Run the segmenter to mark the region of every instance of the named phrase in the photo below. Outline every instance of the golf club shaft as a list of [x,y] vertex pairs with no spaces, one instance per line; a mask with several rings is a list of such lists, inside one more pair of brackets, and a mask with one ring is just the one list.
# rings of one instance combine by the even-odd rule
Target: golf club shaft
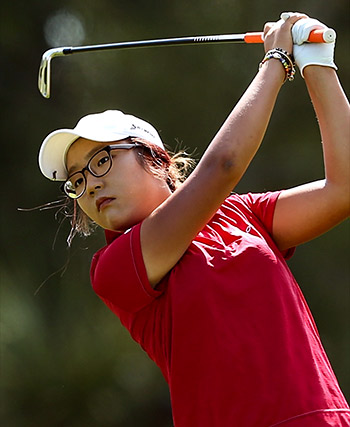
[[[42,95],[46,98],[50,98],[50,87],[51,59],[58,56],[63,56],[77,53],[97,51],[117,49],[126,49],[150,47],[162,46],[217,43],[263,43],[263,32],[250,32],[243,34],[232,34],[220,35],[198,36],[148,40],[123,42],[72,47],[61,47],[50,49],[44,53],[42,59],[39,71],[38,84],[39,89]],[[331,29],[319,29],[311,31],[308,42],[331,42],[335,40],[335,31]]]
[[[81,52],[86,52],[98,50],[120,49],[137,48],[157,46],[194,44],[217,43],[263,43],[263,32],[249,32],[244,34],[213,35],[207,36],[198,36],[149,40],[135,41],[93,45],[72,47],[64,48],[63,53],[65,55]],[[324,38],[324,33],[328,34],[328,38],[332,36],[329,30],[313,30],[310,34],[308,41],[311,42],[328,42],[327,38]]]

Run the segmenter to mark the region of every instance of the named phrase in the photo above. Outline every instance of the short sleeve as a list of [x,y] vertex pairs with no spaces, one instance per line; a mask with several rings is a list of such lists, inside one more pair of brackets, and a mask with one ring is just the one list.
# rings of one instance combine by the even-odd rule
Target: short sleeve
[[277,192],[257,193],[250,193],[240,196],[247,204],[255,216],[259,219],[266,229],[270,235],[272,235],[273,219],[276,203],[281,191],[275,191]]
[[[239,196],[248,206],[252,213],[257,217],[272,238],[273,221],[275,209],[278,198],[283,191],[274,191],[276,192],[256,193],[250,193]],[[295,251],[295,247],[293,247],[281,252],[283,257],[287,259],[291,258]]]
[[140,240],[140,231],[141,223],[131,229],[115,239],[115,240],[95,254],[92,261],[90,273],[92,285],[95,292],[104,300],[108,301],[123,311],[132,312],[138,311],[150,303],[156,298],[161,295],[162,291],[154,290],[149,283],[142,255]]

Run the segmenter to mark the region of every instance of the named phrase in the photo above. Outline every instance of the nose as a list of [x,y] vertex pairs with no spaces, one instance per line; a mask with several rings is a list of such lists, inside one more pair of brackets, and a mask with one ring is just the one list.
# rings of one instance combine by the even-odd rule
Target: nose
[[96,177],[87,171],[86,172],[86,190],[87,194],[92,195],[94,195],[96,192],[97,191],[102,189],[103,187],[103,177]]

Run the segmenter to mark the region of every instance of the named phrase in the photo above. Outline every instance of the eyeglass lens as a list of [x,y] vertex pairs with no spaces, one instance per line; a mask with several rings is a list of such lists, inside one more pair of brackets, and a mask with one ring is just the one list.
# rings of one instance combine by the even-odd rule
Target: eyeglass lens
[[86,186],[86,178],[83,170],[88,170],[91,174],[97,177],[100,177],[108,173],[111,167],[111,159],[110,155],[106,150],[102,150],[97,153],[91,158],[86,167],[81,171],[75,173],[68,178],[64,185],[64,191],[69,197],[74,199],[80,197],[84,193]]

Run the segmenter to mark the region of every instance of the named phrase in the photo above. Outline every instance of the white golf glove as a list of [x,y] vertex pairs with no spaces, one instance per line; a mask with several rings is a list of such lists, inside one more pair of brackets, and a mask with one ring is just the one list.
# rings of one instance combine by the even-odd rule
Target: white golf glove
[[318,65],[330,67],[336,70],[338,69],[334,62],[334,56],[335,42],[331,43],[310,43],[306,42],[312,29],[327,28],[326,26],[317,20],[312,18],[303,18],[296,22],[292,27],[293,47],[293,52],[296,64],[299,68],[302,77],[304,77],[303,72],[304,68],[309,65]]

